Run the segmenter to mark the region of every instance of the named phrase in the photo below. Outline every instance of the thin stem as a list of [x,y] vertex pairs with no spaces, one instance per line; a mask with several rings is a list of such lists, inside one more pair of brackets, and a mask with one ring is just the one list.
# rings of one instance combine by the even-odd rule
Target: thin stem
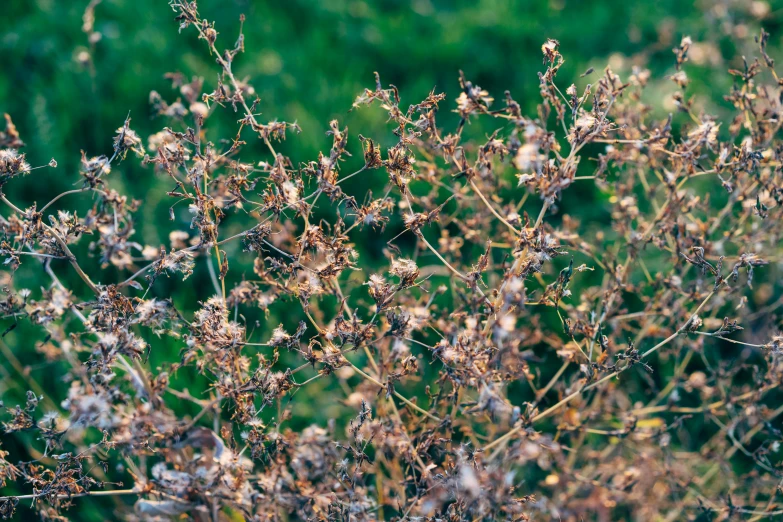
[[65,253],[69,261],[80,277],[90,288],[96,295],[100,295],[100,289],[96,286],[85,272],[80,267],[74,255],[70,250],[67,244],[59,235],[55,230],[50,227],[46,227],[51,231],[52,235],[58,244]]
[[68,259],[64,256],[57,256],[43,253],[35,252],[15,251],[11,254],[18,255],[26,255],[36,257],[51,259]]
[[[56,495],[56,499],[68,499],[86,497],[91,496],[96,497],[103,496],[126,495],[141,495],[145,493],[134,489],[126,489],[122,490],[93,491],[77,494],[64,494]],[[31,494],[16,496],[8,496],[0,497],[0,501],[4,501],[14,499],[18,500],[35,499],[49,496],[45,493],[40,494]]]
[[[597,381],[590,384],[570,394],[554,405],[540,413],[530,419],[532,424],[547,417],[575,398],[580,396],[585,392],[598,386],[612,379],[632,366],[629,364],[621,369],[613,372]],[[686,329],[693,319],[706,304],[717,290],[712,290],[684,324],[673,334],[642,354],[642,360],[668,343],[675,338]],[[517,426],[504,435],[484,446],[483,452],[498,446],[518,433],[524,428]],[[497,448],[499,449],[489,457],[493,458],[501,448]]]
[[0,194],[0,201],[4,202],[7,205],[18,214],[25,215],[25,211],[24,211],[20,209],[6,198],[4,194]]
[[467,279],[460,271],[455,268],[443,258],[441,254],[427,241],[423,234],[416,234],[421,238],[424,243],[438,258],[446,267],[456,275],[463,281]]
[[[80,277],[90,288],[96,295],[100,295],[100,290],[80,267],[75,257],[66,243],[53,228],[43,223],[43,227],[51,233],[53,237],[60,247],[65,253],[67,258]],[[5,197],[5,195],[0,194],[0,201],[2,201],[19,214],[23,215],[26,213],[18,208]]]
[[58,195],[48,202],[45,206],[41,208],[39,212],[42,213],[54,203],[61,198],[67,195],[79,193],[84,192],[90,189],[86,188],[76,189],[64,192]]
[[[422,414],[438,422],[442,422],[442,419],[421,408],[394,390],[393,395],[400,399],[408,406]],[[363,371],[346,358],[345,359],[354,370],[366,379],[380,387],[386,389],[387,387],[382,383]]]
[[[508,282],[512,278],[508,277],[505,277],[498,291],[496,299],[492,306],[492,307],[496,312],[488,316],[482,333],[485,338],[488,338],[492,327],[497,318],[497,313],[503,298],[503,293]],[[510,270],[510,274],[512,275],[516,273],[526,256],[527,252],[527,246],[520,255],[515,260]],[[546,199],[537,218],[533,228],[537,229],[542,222],[548,208],[550,204],[548,199]]]
[[726,341],[732,343],[757,348],[765,348],[767,345],[762,345],[743,342],[721,336],[713,333],[695,331],[690,333],[697,335],[707,336],[712,337]]
[[536,404],[543,398],[559,379],[565,371],[570,364],[570,361],[565,361],[545,387],[539,390],[536,395],[537,395]]
[[471,179],[469,183],[473,189],[479,197],[484,203],[494,216],[498,219],[518,236],[522,233],[519,231],[504,218],[499,214],[485,197],[473,180]]
[[341,179],[336,182],[338,185],[347,180],[367,170],[367,166],[366,165],[362,167],[362,168],[355,172]]

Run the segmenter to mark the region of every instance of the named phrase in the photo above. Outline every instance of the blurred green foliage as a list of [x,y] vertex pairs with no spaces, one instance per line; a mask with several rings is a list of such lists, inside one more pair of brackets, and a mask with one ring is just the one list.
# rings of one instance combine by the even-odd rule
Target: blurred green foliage
[[[288,0],[284,2],[204,0],[199,3],[201,13],[217,24],[219,48],[232,46],[238,34],[240,13],[248,17],[244,27],[246,52],[238,57],[234,70],[239,78],[248,78],[260,97],[261,121],[297,121],[303,132],[289,137],[278,149],[296,162],[312,161],[330,146],[327,123],[334,118],[352,131],[348,149],[355,154],[343,172],[352,172],[362,165],[357,132],[388,144],[393,139],[382,110],[366,109],[348,112],[356,95],[374,84],[373,71],[400,90],[404,106],[422,100],[433,87],[449,95],[438,116],[442,126],[450,129],[458,119],[450,111],[459,92],[458,71],[500,100],[507,89],[531,116],[539,100],[537,73],[542,70],[540,46],[548,38],[559,39],[566,64],[558,75],[563,90],[575,79],[581,88],[609,65],[625,79],[634,66],[650,68],[659,83],[652,92],[660,98],[650,101],[664,119],[667,113],[664,96],[675,89],[664,77],[673,71],[672,47],[686,34],[700,45],[691,58],[689,95],[697,95],[697,107],[720,112],[721,100],[714,95],[728,90],[732,80],[724,71],[753,47],[752,36],[762,24],[771,33],[770,54],[780,57],[783,2],[592,1]],[[163,74],[176,71],[203,77],[207,93],[215,87],[219,67],[191,28],[181,33],[166,0],[105,0],[95,8],[95,29],[102,37],[91,45],[81,27],[87,0],[2,0],[0,18],[0,112],[10,113],[25,142],[28,161],[36,167],[56,157],[58,169],[38,171],[7,186],[8,197],[19,205],[42,204],[78,182],[79,150],[91,155],[110,154],[113,132],[130,112],[133,129],[144,137],[171,123],[152,118],[148,95],[153,89],[172,102],[177,94]],[[113,168],[109,185],[143,202],[135,227],[147,245],[166,243],[169,230],[188,227],[187,209],[178,208],[174,224],[169,219],[169,184],[131,158]],[[40,329],[22,325],[1,340],[53,397],[63,398],[67,385],[59,382],[66,366],[42,365],[32,345],[40,340]],[[150,294],[162,297],[174,294],[177,306],[188,315],[213,289],[202,266],[188,282],[161,279]],[[337,400],[319,392],[330,384],[324,379],[299,392],[312,400],[297,399],[295,426],[345,415]],[[563,205],[571,216],[600,225],[607,220],[600,207],[589,203],[602,195],[587,187],[578,193],[565,191]],[[208,140],[234,136],[238,117],[229,107],[208,119]],[[4,364],[0,391],[7,406],[15,403],[27,388],[10,362]],[[29,263],[17,276],[17,283],[36,290],[50,284],[38,265]],[[177,359],[179,348],[170,341],[153,341],[152,366]],[[270,159],[264,145],[248,133],[243,161]],[[381,263],[385,239],[368,234],[360,252]],[[264,336],[279,323],[293,321],[279,310],[270,317],[248,317],[261,321],[254,334]],[[385,180],[358,177],[350,191],[360,199],[368,188],[382,190]],[[112,268],[102,270],[94,259],[85,263],[106,283],[123,277]],[[106,512],[83,511],[79,520],[98,520],[109,516],[112,500],[105,500]],[[194,373],[183,372],[178,381],[196,390],[205,386]],[[90,198],[79,194],[61,208],[87,210]],[[71,288],[84,290],[79,279],[65,267],[60,272]],[[237,281],[247,266],[233,256],[232,275]],[[495,130],[477,122],[469,132],[479,137]],[[3,439],[5,448],[24,456],[23,445]],[[221,235],[243,230],[229,218]],[[597,71],[592,78],[578,78],[590,66]],[[183,403],[182,415],[196,413]]]

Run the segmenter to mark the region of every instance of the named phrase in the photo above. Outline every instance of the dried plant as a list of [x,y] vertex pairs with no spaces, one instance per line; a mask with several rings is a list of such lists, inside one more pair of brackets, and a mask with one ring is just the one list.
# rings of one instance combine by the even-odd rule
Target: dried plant
[[[221,51],[218,29],[198,13],[195,2],[171,1],[181,32],[197,33],[218,65],[217,83],[173,73],[168,76],[180,97],[149,96],[156,114],[169,126],[143,140],[127,117],[116,131],[110,156],[81,156],[81,185],[41,206],[22,208],[2,194],[3,316],[10,327],[29,321],[41,335],[27,344],[46,358],[70,364],[68,397],[48,397],[30,376],[26,404],[6,404],[2,424],[5,444],[21,432],[35,434],[27,462],[0,451],[0,485],[29,493],[0,498],[3,519],[28,502],[43,520],[80,519],[79,507],[99,496],[123,497],[116,509],[127,520],[609,520],[754,519],[781,516],[780,397],[783,357],[774,280],[781,258],[783,183],[783,85],[766,50],[767,32],[757,39],[761,59],[746,59],[725,99],[737,112],[727,119],[696,111],[688,89],[688,36],[673,51],[676,114],[658,122],[643,97],[651,73],[639,69],[626,79],[607,68],[561,90],[557,75],[564,61],[557,40],[544,42],[538,113],[528,118],[508,91],[498,100],[460,73],[456,129],[439,128],[437,111],[454,103],[434,91],[419,103],[403,105],[401,92],[380,79],[356,98],[353,109],[386,111],[392,132],[374,137],[352,134],[336,120],[327,125],[331,147],[312,161],[296,161],[277,152],[278,143],[301,129],[294,123],[261,120],[253,87],[232,72],[245,38]],[[135,158],[170,188],[171,205],[188,204],[191,228],[172,232],[169,245],[147,245],[134,226],[141,204],[112,189],[112,169]],[[344,393],[333,401],[351,419],[343,429],[337,422],[319,426],[297,416],[298,391],[324,379],[338,382]],[[32,167],[47,160],[25,156],[21,139],[9,116],[0,139],[0,191],[21,176],[48,176]],[[608,226],[581,222],[568,214],[566,195],[592,183],[602,195]],[[176,275],[170,285],[213,285],[215,294],[193,313],[178,309],[174,298],[154,297],[156,282]],[[191,368],[211,383],[207,396],[172,386],[174,376]],[[210,133],[209,120],[220,110],[237,113],[237,134],[221,138]],[[356,237],[382,237],[385,271],[359,253]],[[153,368],[148,357],[162,337],[180,346],[180,358]],[[387,180],[384,195],[354,193],[347,182],[357,176]],[[27,290],[15,275],[24,264],[46,273],[51,285]],[[290,325],[254,324],[245,316],[284,309]],[[469,124],[477,118],[497,123],[496,133],[470,139]],[[63,210],[68,197],[93,198],[86,216]],[[364,159],[364,167],[345,175],[341,165],[351,155]],[[67,289],[59,277],[71,269],[84,284]],[[192,403],[199,413],[184,418],[176,413],[182,403]],[[712,200],[715,185],[728,193],[725,205]],[[692,426],[713,434],[708,440],[693,440]],[[206,282],[192,274],[200,263],[210,270]],[[254,271],[236,273],[251,260]]]

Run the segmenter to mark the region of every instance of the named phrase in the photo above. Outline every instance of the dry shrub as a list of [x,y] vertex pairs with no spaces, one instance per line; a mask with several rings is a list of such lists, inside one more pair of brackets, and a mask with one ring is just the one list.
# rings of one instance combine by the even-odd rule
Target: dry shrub
[[[7,270],[1,311],[11,325],[27,320],[42,334],[34,343],[45,359],[68,361],[68,397],[43,397],[30,377],[27,404],[6,405],[3,431],[35,433],[28,462],[0,452],[0,483],[28,494],[0,498],[0,514],[10,518],[20,502],[30,503],[43,519],[74,518],[96,496],[123,496],[116,514],[130,520],[569,520],[602,519],[674,520],[779,517],[780,464],[778,423],[783,343],[774,323],[780,306],[773,279],[781,253],[783,87],[765,50],[767,33],[757,39],[761,59],[747,59],[725,99],[737,110],[728,120],[696,112],[688,90],[688,37],[674,51],[677,114],[658,122],[642,98],[651,73],[640,69],[625,79],[606,68],[560,90],[556,80],[563,58],[554,39],[544,44],[538,113],[527,117],[508,92],[498,100],[460,74],[456,129],[441,129],[436,118],[439,108],[455,103],[434,91],[419,103],[405,106],[397,89],[380,81],[357,97],[354,108],[387,112],[393,140],[352,134],[337,121],[329,123],[330,149],[312,161],[294,161],[274,148],[298,126],[260,120],[253,88],[231,72],[245,39],[221,51],[217,29],[190,3],[171,1],[181,32],[197,32],[219,67],[218,83],[169,75],[180,97],[171,102],[153,91],[150,102],[167,127],[144,140],[126,121],[116,132],[111,157],[82,155],[81,184],[42,207],[20,208],[3,195],[2,252]],[[188,205],[191,228],[171,233],[169,246],[146,245],[133,226],[140,204],[111,188],[112,168],[135,157],[169,187],[173,205]],[[327,380],[339,383],[333,401],[352,418],[344,430],[334,422],[294,429],[299,390]],[[45,178],[50,170],[33,171],[10,117],[0,139],[0,187],[25,174]],[[176,274],[182,285],[214,285],[214,295],[194,312],[176,309],[176,299],[153,298],[156,281]],[[569,215],[562,195],[595,184],[610,226],[594,226]],[[368,232],[384,241],[384,270],[360,253],[354,239]],[[172,387],[172,378],[189,367],[210,381],[208,395]],[[302,322],[286,326],[248,324],[244,314],[274,308]],[[180,358],[154,368],[147,359],[161,336],[181,347]],[[239,114],[234,136],[211,136],[209,118],[220,110]],[[24,263],[46,273],[49,287],[27,291],[14,276]],[[359,175],[387,181],[384,194],[353,194],[347,181]],[[463,139],[468,124],[477,118],[495,122],[498,130],[484,139]],[[103,272],[85,271],[84,255],[124,276],[110,283]],[[93,198],[87,216],[61,209],[75,197]],[[365,159],[359,171],[344,175],[340,164],[351,154]],[[71,270],[83,280],[82,288],[65,288],[57,274]],[[231,273],[237,259],[253,265],[252,273]],[[207,266],[210,278],[193,282],[196,264]],[[194,403],[197,415],[180,415],[181,403]],[[225,233],[228,219],[242,233]],[[261,140],[261,153],[244,141]],[[721,204],[714,187],[728,194]]]

